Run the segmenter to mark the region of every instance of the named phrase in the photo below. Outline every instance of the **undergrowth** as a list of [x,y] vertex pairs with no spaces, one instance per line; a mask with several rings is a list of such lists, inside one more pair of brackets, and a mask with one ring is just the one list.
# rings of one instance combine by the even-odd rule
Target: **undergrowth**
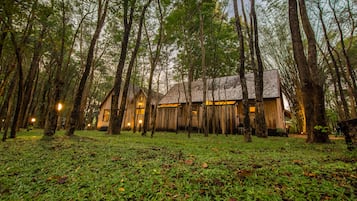
[[84,131],[76,132],[76,136],[69,138],[60,132],[53,138],[43,138],[41,130],[21,131],[16,138],[0,144],[0,200],[167,200],[333,200],[357,200],[357,153],[348,151],[342,140],[335,140],[330,144],[306,144],[303,139],[279,137],[271,137],[264,139],[253,137],[253,143],[244,143],[243,136],[232,135],[227,137],[222,135],[205,137],[200,134],[195,134],[189,139],[185,134],[157,133],[154,138],[143,137],[138,133],[124,132],[120,135],[108,135],[104,132],[92,131]]

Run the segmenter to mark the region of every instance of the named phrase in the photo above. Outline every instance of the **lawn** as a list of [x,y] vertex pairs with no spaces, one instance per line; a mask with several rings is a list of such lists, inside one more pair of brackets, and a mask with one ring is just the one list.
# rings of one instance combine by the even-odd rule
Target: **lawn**
[[253,137],[253,143],[245,143],[241,135],[228,136],[218,135],[204,137],[200,134],[193,134],[189,140],[185,133],[157,133],[154,138],[144,137],[137,133],[124,132],[120,135],[111,136],[99,131],[86,131],[76,132],[76,137],[68,138],[61,131],[51,140],[42,138],[42,130],[27,131],[19,132],[17,138],[0,144],[0,200],[144,200],[318,200],[357,200],[357,151],[348,152],[343,140],[335,140],[330,144],[306,144],[302,138],[271,137],[264,139]]

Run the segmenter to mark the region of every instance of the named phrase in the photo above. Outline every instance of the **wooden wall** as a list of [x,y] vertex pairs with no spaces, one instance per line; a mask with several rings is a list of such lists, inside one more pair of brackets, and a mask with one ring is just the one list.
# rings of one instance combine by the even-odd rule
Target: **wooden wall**
[[[144,117],[146,97],[143,92],[138,93],[133,99],[129,100],[127,100],[126,107],[122,124],[122,129],[129,130],[133,130],[135,127],[135,130],[140,130],[138,129],[142,126],[144,119]],[[107,98],[100,109],[100,111],[98,115],[98,120],[97,127],[98,129],[109,126],[109,119],[108,117],[111,105],[111,95],[107,97]],[[149,121],[151,127],[151,118]],[[141,120],[141,126],[139,122],[139,121]]]
[[[207,111],[209,126],[209,132],[213,133],[234,134],[238,132],[238,125],[243,122],[242,102],[239,102],[233,105],[223,105],[207,106]],[[184,104],[178,107],[165,107],[159,108],[156,121],[156,126],[157,130],[165,130],[169,131],[184,130],[188,124],[188,114],[187,116],[188,105]],[[280,98],[275,99],[268,99],[264,100],[264,105],[266,122],[269,129],[285,128],[284,121],[283,106]],[[203,110],[200,103],[193,103],[192,124],[192,128],[202,133],[203,123]],[[254,127],[255,112],[250,112],[251,125]],[[255,107],[253,101],[251,106]]]

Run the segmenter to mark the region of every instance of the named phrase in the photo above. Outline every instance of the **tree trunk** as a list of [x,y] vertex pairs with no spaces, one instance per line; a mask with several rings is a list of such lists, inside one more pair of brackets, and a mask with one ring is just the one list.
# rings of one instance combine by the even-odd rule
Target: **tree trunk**
[[[129,65],[127,71],[126,79],[124,85],[123,93],[122,94],[122,98],[120,104],[118,118],[118,124],[121,125],[123,120],[127,102],[127,96],[129,88],[130,79],[131,79],[132,70],[134,66],[138,51],[140,47],[141,42],[142,28],[145,17],[145,14],[148,7],[151,2],[151,0],[148,0],[150,1],[146,4],[145,5],[141,13],[139,24],[139,27],[137,35],[136,43],[133,51],[131,57]],[[119,135],[120,133],[120,128],[119,130]]]
[[132,26],[133,17],[134,13],[136,0],[131,1],[131,4],[129,16],[128,15],[128,11],[129,7],[128,2],[130,0],[124,0],[124,6],[123,4],[124,14],[123,18],[124,24],[124,31],[121,43],[121,52],[119,61],[115,77],[113,93],[112,98],[109,125],[108,133],[111,134],[119,134],[121,129],[121,125],[118,118],[118,113],[119,99],[121,87],[122,77],[124,67],[126,59],[129,39]]
[[[235,24],[239,42],[240,44],[240,66],[237,71],[239,72],[240,81],[242,89],[242,93],[243,99],[242,98],[243,110],[243,114],[244,118],[243,122],[244,130],[244,136],[245,142],[252,142],[252,140],[250,130],[250,129],[249,106],[247,85],[245,77],[245,64],[244,43],[244,37],[242,32],[242,28],[238,12],[237,0],[233,0],[235,17]],[[244,5],[243,3],[242,6]]]
[[293,46],[294,58],[298,68],[301,85],[301,91],[304,107],[306,127],[306,131],[308,135],[307,142],[329,142],[328,135],[321,131],[324,129],[315,129],[317,126],[322,127],[326,126],[323,88],[319,85],[320,78],[318,77],[317,60],[316,41],[306,12],[305,3],[303,0],[299,0],[301,20],[302,20],[302,25],[308,41],[308,58],[306,58],[304,51],[304,47],[302,42],[302,38],[300,34],[300,28],[298,16],[298,8],[296,0],[289,0],[289,20],[291,35]]
[[2,125],[4,129],[2,140],[3,141],[5,142],[7,137],[7,131],[11,120],[12,114],[12,98],[13,94],[12,92],[16,86],[16,75],[14,75],[11,81],[4,100],[5,100],[0,111],[0,114],[6,113],[5,122],[2,122]]
[[188,126],[187,133],[189,139],[191,137],[192,127],[192,118],[193,120],[192,111],[192,90],[193,72],[193,66],[190,61],[190,63],[188,75],[188,104],[188,112],[187,110],[188,116]]
[[62,2],[62,22],[61,42],[60,53],[59,58],[56,59],[57,66],[56,66],[54,83],[52,83],[52,87],[54,84],[54,88],[53,93],[50,98],[49,103],[48,109],[49,109],[46,119],[44,133],[45,136],[52,136],[55,134],[57,126],[57,122],[59,114],[57,107],[60,102],[64,84],[63,77],[62,72],[63,74],[63,67],[65,46],[66,22],[66,17],[65,4],[63,0]]
[[257,70],[255,74],[255,85],[256,105],[256,135],[259,137],[267,137],[267,128],[265,118],[264,106],[263,91],[263,65],[261,57],[259,45],[258,32],[257,19],[255,11],[255,0],[251,0],[251,13],[252,17],[251,20],[253,23],[253,31],[254,35],[250,36],[255,39],[254,40],[255,51],[257,62]]
[[[336,23],[338,30],[340,38],[340,42],[342,50],[342,53],[345,59],[346,63],[346,67],[347,71],[346,71],[351,81],[351,85],[353,97],[354,97],[355,105],[357,104],[357,87],[356,76],[351,64],[350,59],[347,53],[344,40],[345,40],[341,26],[336,13],[335,8],[336,7],[332,6],[331,0],[328,1],[330,7],[333,12],[334,19]],[[351,39],[352,41],[352,36]]]
[[33,98],[33,93],[35,86],[35,82],[37,75],[39,72],[39,62],[40,62],[43,39],[46,32],[46,27],[43,27],[42,29],[39,37],[35,44],[34,52],[29,71],[24,84],[24,94],[22,100],[19,121],[20,119],[19,125],[22,127],[26,127],[28,122],[28,120],[26,117],[29,111]]
[[80,81],[75,97],[73,108],[71,112],[69,124],[69,127],[66,134],[69,136],[73,136],[76,127],[76,123],[79,121],[81,102],[82,102],[82,98],[88,77],[91,71],[92,64],[94,55],[94,51],[96,43],[100,35],[100,33],[104,24],[106,16],[109,0],[104,1],[104,7],[102,7],[102,1],[99,1],[98,12],[98,17],[96,29],[92,38],[89,48],[86,61],[85,70]]
[[15,109],[13,118],[11,126],[10,137],[11,138],[15,138],[16,136],[17,126],[19,119],[19,115],[21,107],[21,102],[23,94],[23,71],[22,60],[21,49],[18,45],[16,41],[16,39],[14,33],[11,33],[11,39],[14,46],[16,56],[17,60],[17,72],[16,70],[18,77],[17,76],[18,81],[17,88],[18,86],[17,93],[17,97]]
[[[338,93],[342,104],[344,113],[343,118],[342,120],[346,120],[350,118],[347,101],[343,92],[343,88],[342,86],[340,70],[332,50],[333,48],[331,44],[328,36],[327,29],[325,23],[323,19],[323,15],[320,3],[318,3],[319,15],[320,20],[322,25],[324,36],[325,39],[327,44],[327,49],[333,65],[335,74],[334,75],[332,69],[331,71],[332,77],[335,83],[336,86],[337,84],[338,91],[335,92]],[[338,98],[336,101],[339,102]],[[329,63],[326,64],[329,65]]]
[[201,56],[201,63],[202,71],[203,91],[203,104],[202,102],[203,108],[203,126],[204,136],[208,137],[208,124],[207,107],[206,103],[207,95],[207,69],[205,55],[206,54],[204,42],[204,32],[203,17],[201,11],[201,6],[200,9],[199,7],[200,11],[199,17],[200,19],[200,36]]

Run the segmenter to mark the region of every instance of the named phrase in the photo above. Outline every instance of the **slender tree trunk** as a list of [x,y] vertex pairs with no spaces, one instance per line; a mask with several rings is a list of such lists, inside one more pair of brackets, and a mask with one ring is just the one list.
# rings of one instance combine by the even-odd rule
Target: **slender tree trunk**
[[54,88],[52,96],[50,97],[48,109],[49,109],[47,116],[45,125],[44,134],[46,136],[53,136],[56,132],[58,116],[59,116],[58,105],[60,102],[64,84],[63,77],[62,72],[63,74],[63,65],[65,46],[66,23],[66,18],[65,3],[66,2],[62,1],[62,19],[61,46],[60,55],[56,62],[57,64],[55,72],[55,76],[54,83],[51,85],[55,87]]
[[[122,97],[119,109],[118,120],[119,125],[122,125],[123,117],[124,119],[124,114],[127,102],[127,96],[129,88],[130,79],[131,79],[132,70],[134,66],[138,51],[139,51],[140,46],[141,42],[142,28],[145,17],[145,14],[148,7],[151,2],[151,0],[149,0],[147,4],[145,4],[140,16],[139,27],[137,35],[136,43],[133,51],[131,57],[129,65],[127,71],[126,79],[124,85],[123,94],[122,92]],[[119,135],[120,133],[120,128],[119,130]],[[146,107],[145,110],[147,109]]]
[[7,36],[8,32],[9,31],[6,31],[7,26],[6,25],[4,22],[1,26],[1,27],[0,31],[1,29],[0,44],[0,59],[2,58],[2,54],[4,45],[4,42]]
[[33,99],[33,92],[35,85],[35,79],[39,71],[39,62],[40,62],[43,39],[45,35],[46,31],[46,27],[43,27],[41,31],[40,35],[35,44],[34,52],[30,67],[30,69],[25,81],[24,86],[24,94],[22,100],[20,113],[19,120],[19,125],[22,127],[26,127],[26,126],[28,122],[26,117],[30,107]]
[[131,30],[136,0],[131,1],[130,11],[129,12],[129,16],[128,14],[129,0],[124,0],[123,4],[124,14],[123,18],[124,24],[124,31],[121,43],[121,50],[120,57],[115,77],[113,93],[112,97],[110,117],[108,133],[111,134],[119,134],[121,129],[121,125],[118,118],[118,113],[119,99],[121,87],[122,77],[124,67],[127,55],[128,44]]
[[[251,142],[252,140],[250,130],[250,129],[249,106],[247,85],[245,77],[245,64],[244,43],[244,39],[240,18],[238,12],[237,0],[233,0],[234,9],[235,17],[235,22],[236,30],[238,35],[238,39],[240,44],[240,66],[237,71],[239,72],[240,81],[242,89],[242,95],[243,97],[242,101],[243,107],[243,114],[244,118],[243,122],[244,130],[244,138],[246,142]],[[244,5],[243,3],[242,6]]]
[[188,104],[188,128],[187,133],[189,139],[191,137],[192,127],[192,118],[193,120],[192,111],[192,90],[193,72],[193,66],[191,63],[189,67],[188,78]]
[[69,124],[69,127],[66,134],[73,137],[76,126],[77,121],[78,122],[80,114],[80,109],[83,95],[88,77],[91,71],[92,64],[94,55],[95,46],[105,21],[108,6],[109,0],[104,1],[104,7],[102,7],[102,1],[99,1],[98,13],[98,17],[96,29],[92,38],[88,52],[86,61],[85,70],[80,81],[75,97],[74,104],[71,112]]
[[[341,26],[336,13],[335,8],[332,4],[331,0],[328,1],[330,7],[333,12],[334,19],[336,23],[338,30],[340,38],[340,42],[342,50],[342,53],[345,59],[346,63],[346,67],[347,71],[346,71],[348,75],[351,80],[352,87],[352,91],[354,98],[355,104],[357,104],[357,85],[356,76],[351,64],[349,56],[348,56],[346,47],[345,43],[344,39],[345,40]],[[351,41],[353,38],[354,37],[351,37]]]
[[259,137],[267,137],[267,127],[265,119],[264,105],[263,92],[264,87],[263,86],[263,71],[264,73],[263,65],[261,57],[259,45],[258,32],[257,19],[255,11],[255,0],[251,0],[251,13],[252,17],[251,20],[253,23],[253,25],[252,29],[254,34],[250,37],[254,38],[254,44],[255,48],[254,48],[256,56],[257,62],[257,69],[255,75],[255,85],[256,105],[256,135]]
[[[157,1],[158,4],[160,16],[160,20],[158,40],[156,46],[156,52],[154,56],[154,54],[151,45],[146,27],[145,25],[145,29],[146,33],[148,44],[149,42],[150,62],[151,66],[150,71],[148,88],[148,92],[145,105],[144,122],[143,127],[142,136],[145,136],[147,132],[150,123],[149,121],[151,116],[150,113],[155,111],[151,111],[152,94],[152,87],[154,71],[155,71],[159,58],[161,51],[162,44],[163,30],[163,19],[160,1]],[[151,137],[153,137],[153,133],[152,132]]]
[[202,102],[203,108],[203,126],[204,136],[208,137],[208,124],[207,107],[206,103],[207,95],[207,69],[205,55],[206,54],[204,42],[204,31],[203,18],[201,10],[201,7],[200,9],[200,15],[199,13],[200,21],[200,36],[201,56],[201,64],[203,75],[202,73],[203,89],[203,104]]
[[[320,20],[322,25],[324,36],[325,39],[327,44],[327,49],[333,65],[334,67],[334,75],[332,71],[331,72],[332,76],[334,79],[338,89],[338,91],[337,91],[343,107],[344,115],[344,120],[349,119],[350,117],[349,113],[348,106],[345,96],[343,92],[343,88],[342,86],[340,70],[332,50],[333,48],[331,44],[327,33],[327,29],[325,23],[323,19],[323,15],[320,3],[318,3],[319,15]],[[338,98],[337,101],[339,102]],[[329,65],[328,62],[327,65]]]
[[3,134],[2,141],[6,142],[7,134],[8,127],[10,123],[12,115],[12,98],[13,94],[12,92],[16,86],[16,75],[14,75],[11,81],[5,97],[5,100],[1,109],[0,114],[1,114],[5,113],[6,115],[5,122],[3,122],[4,133]]

